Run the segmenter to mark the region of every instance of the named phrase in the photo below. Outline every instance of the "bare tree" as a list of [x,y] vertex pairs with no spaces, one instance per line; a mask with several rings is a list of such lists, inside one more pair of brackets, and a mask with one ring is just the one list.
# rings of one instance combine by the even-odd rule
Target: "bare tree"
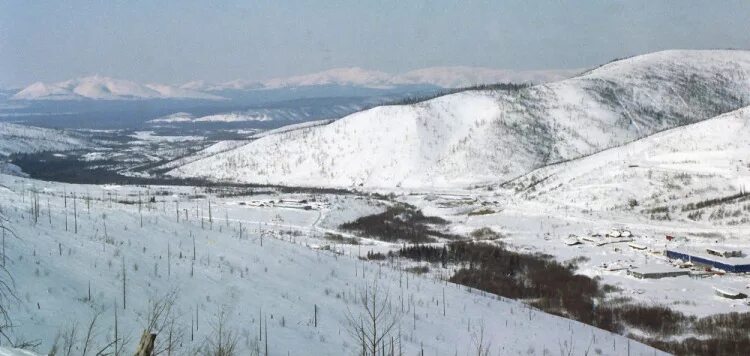
[[218,317],[213,326],[213,332],[206,340],[202,350],[201,354],[207,356],[232,356],[237,354],[238,336],[228,328],[228,312],[226,308],[221,308],[218,314]]
[[[117,356],[122,355],[122,350],[116,352],[113,348],[117,339],[107,339],[101,340],[99,336],[101,330],[98,324],[102,311],[95,311],[86,327],[84,334],[79,338],[78,331],[78,324],[74,323],[56,336],[53,344],[48,354],[53,355],[71,356],[78,355],[82,356],[91,355],[110,355]],[[60,346],[60,339],[62,339],[62,343]]]
[[489,342],[485,340],[485,328],[484,321],[482,320],[476,330],[471,334],[474,353],[477,356],[490,356],[490,348],[491,346]]
[[[61,352],[63,356],[73,356],[73,350],[77,342],[77,323],[75,323],[62,333],[63,344]],[[53,346],[53,350],[56,350],[58,348],[55,346]],[[56,353],[50,352],[54,355]]]
[[2,250],[0,253],[2,260],[2,264],[0,267],[0,336],[8,342],[12,343],[7,332],[12,326],[12,321],[7,306],[10,301],[16,299],[14,292],[14,281],[11,274],[6,267],[6,236],[17,238],[17,236],[13,229],[10,228],[7,218],[0,212],[0,234],[2,234]]
[[365,285],[358,293],[355,299],[356,311],[347,307],[347,313],[348,331],[359,346],[361,356],[387,354],[393,354],[393,342],[385,342],[392,340],[392,336],[401,317],[392,306],[388,290],[382,290],[376,281],[370,285]]
[[95,312],[87,328],[85,337],[82,342],[82,349],[81,356],[87,356],[88,352],[92,351],[94,339],[96,338],[97,330],[96,322],[101,314],[100,312]]
[[184,332],[177,322],[177,316],[174,308],[177,297],[177,290],[172,290],[160,298],[151,302],[146,318],[142,341],[145,336],[148,339],[154,337],[159,336],[159,342],[154,344],[152,352],[153,355],[165,354],[171,356],[171,355],[180,354],[176,351],[182,343]]

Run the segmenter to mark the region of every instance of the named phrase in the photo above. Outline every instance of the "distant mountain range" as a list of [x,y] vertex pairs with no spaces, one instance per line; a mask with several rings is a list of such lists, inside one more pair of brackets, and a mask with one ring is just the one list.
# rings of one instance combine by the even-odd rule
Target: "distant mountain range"
[[505,82],[525,82],[540,83],[563,79],[574,75],[581,70],[553,70],[519,71],[469,67],[437,67],[421,69],[399,74],[393,74],[354,67],[333,69],[311,74],[260,81],[237,80],[220,83],[210,83],[203,81],[192,81],[179,86],[163,84],[140,84],[132,81],[96,75],[54,83],[36,82],[10,96],[14,100],[79,100],[83,99],[102,100],[182,99],[221,100],[232,98],[231,92],[242,91],[278,89],[299,87],[336,86],[387,89],[401,86],[428,85],[444,88],[452,88],[472,85]]
[[139,84],[131,81],[106,77],[96,75],[57,83],[45,83],[39,82],[32,84],[13,95],[10,99],[19,100],[71,100],[84,99],[107,100],[150,99],[179,98],[218,100],[223,99],[219,96],[192,90],[161,84]]

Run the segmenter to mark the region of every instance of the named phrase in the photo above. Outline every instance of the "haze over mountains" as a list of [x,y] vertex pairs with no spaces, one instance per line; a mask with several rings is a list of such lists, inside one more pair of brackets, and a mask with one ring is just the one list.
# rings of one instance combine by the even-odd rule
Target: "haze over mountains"
[[223,181],[308,186],[389,188],[403,187],[422,188],[451,188],[506,181],[548,164],[576,158],[629,142],[663,130],[704,120],[745,106],[750,100],[750,51],[708,50],[704,51],[664,51],[612,62],[573,78],[513,91],[469,91],[441,97],[413,105],[380,107],[353,114],[329,124],[266,136],[243,146],[203,158],[172,170],[170,174],[180,177],[197,177]]
[[355,67],[333,69],[311,74],[272,79],[263,81],[236,80],[220,83],[210,83],[203,81],[192,81],[179,86],[163,84],[140,84],[132,81],[96,75],[54,83],[46,83],[38,82],[30,85],[14,94],[11,98],[15,100],[78,100],[83,99],[106,100],[161,99],[190,99],[219,100],[226,99],[221,92],[319,86],[345,86],[369,88],[390,88],[409,85],[428,85],[445,88],[450,88],[481,84],[504,82],[529,82],[538,83],[565,78],[576,74],[580,70],[554,70],[520,71],[479,68],[461,66],[459,67],[437,67],[421,69],[399,74],[392,74]]

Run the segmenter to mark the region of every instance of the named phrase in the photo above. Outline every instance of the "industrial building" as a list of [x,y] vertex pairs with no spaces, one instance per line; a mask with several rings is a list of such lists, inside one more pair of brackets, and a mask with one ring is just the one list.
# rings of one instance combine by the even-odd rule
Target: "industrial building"
[[668,277],[675,277],[687,275],[689,274],[689,270],[679,269],[669,265],[654,264],[652,265],[648,265],[642,266],[628,270],[628,274],[636,278],[643,279],[656,279]]
[[[743,273],[750,272],[750,260],[747,256],[741,257],[736,256],[742,256],[740,251],[731,251],[731,253],[721,253],[726,251],[712,248],[705,252],[683,249],[666,249],[666,256],[671,259],[678,259],[695,264],[720,269],[727,272],[738,273]],[[723,257],[725,256],[734,256],[736,257]]]

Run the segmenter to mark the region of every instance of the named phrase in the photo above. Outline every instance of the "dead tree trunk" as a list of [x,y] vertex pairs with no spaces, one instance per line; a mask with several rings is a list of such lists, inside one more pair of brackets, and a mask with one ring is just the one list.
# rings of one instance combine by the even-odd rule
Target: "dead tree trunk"
[[152,356],[153,354],[154,346],[156,337],[156,333],[149,333],[145,330],[140,340],[138,348],[136,352],[135,356]]

